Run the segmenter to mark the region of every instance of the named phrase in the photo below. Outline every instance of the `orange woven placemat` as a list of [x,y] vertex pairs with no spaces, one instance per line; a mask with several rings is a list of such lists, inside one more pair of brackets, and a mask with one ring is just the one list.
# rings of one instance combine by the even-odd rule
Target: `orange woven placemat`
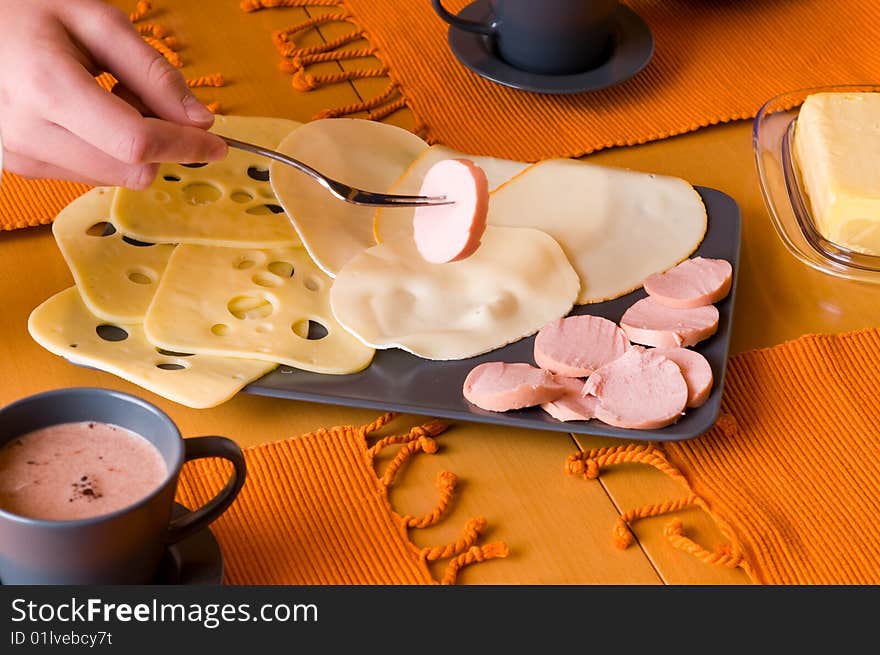
[[[241,7],[246,11],[279,6],[338,6],[340,10],[316,19],[317,24],[341,17],[354,24],[353,32],[324,47],[297,48],[296,36],[308,23],[276,35],[276,43],[297,88],[308,89],[342,79],[389,74],[397,88],[350,108],[328,108],[330,116],[368,108],[376,119],[405,104],[412,109],[427,139],[467,152],[530,161],[557,156],[578,156],[606,147],[640,143],[690,131],[715,123],[754,116],[765,100],[786,90],[836,83],[863,83],[876,79],[880,68],[880,4],[872,0],[747,0],[708,2],[704,0],[626,0],[654,31],[656,45],[655,56],[644,71],[631,80],[607,90],[568,96],[541,95],[510,89],[481,78],[458,63],[447,45],[447,25],[435,15],[428,0],[244,0]],[[335,57],[343,60],[374,54],[384,66],[374,70],[367,67],[345,75],[311,75],[311,65]],[[372,47],[354,51],[347,45],[363,34]],[[470,0],[445,0],[450,11],[462,9]]]
[[744,568],[756,582],[768,584],[880,584],[880,344],[880,330],[872,329],[839,335],[807,336],[772,348],[745,353],[732,359],[726,377],[722,418],[713,430],[694,440],[656,445],[634,445],[576,453],[568,459],[568,472],[595,479],[606,466],[637,462],[653,466],[682,481],[688,490],[677,500],[664,500],[625,512],[614,528],[614,538],[622,548],[633,542],[628,524],[645,517],[661,515],[694,505],[710,511],[730,542],[709,550],[688,539],[686,527],[673,518],[664,531],[671,544],[713,565]]
[[[447,426],[435,420],[402,434],[367,441],[369,436],[394,418],[394,414],[388,414],[361,428],[346,426],[323,429],[300,437],[261,445],[244,451],[249,473],[243,490],[231,507],[211,526],[224,553],[225,581],[230,584],[413,584],[454,583],[462,566],[508,555],[504,543],[477,544],[487,522],[481,518],[471,519],[464,527],[461,538],[454,543],[418,548],[407,537],[408,530],[427,527],[439,521],[450,503],[457,479],[450,471],[440,472],[437,483],[440,499],[434,510],[422,516],[400,515],[392,509],[387,493],[407,460],[418,453],[435,453],[438,446],[435,439]],[[202,505],[223,485],[229,474],[229,465],[221,460],[211,459],[187,463],[181,475],[177,499],[190,508]],[[380,474],[375,471],[374,458],[388,446],[399,449]],[[436,560],[448,560],[441,580],[434,580],[427,564]]]

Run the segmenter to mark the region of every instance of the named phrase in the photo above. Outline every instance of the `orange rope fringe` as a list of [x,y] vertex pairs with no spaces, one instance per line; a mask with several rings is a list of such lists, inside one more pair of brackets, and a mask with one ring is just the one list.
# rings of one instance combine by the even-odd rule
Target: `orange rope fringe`
[[307,6],[338,6],[340,0],[244,0],[239,4],[242,11],[248,13],[270,8],[302,7]]
[[[180,48],[180,43],[164,26],[154,23],[141,23],[134,26],[143,39],[163,56],[170,63],[177,68],[182,68],[184,64],[182,59],[176,51]],[[190,88],[203,87],[219,87],[226,84],[221,74],[212,74],[204,75],[186,81]],[[139,0],[134,11],[128,17],[133,24],[143,20],[148,16],[152,9],[151,3],[145,0]],[[219,113],[221,106],[219,102],[205,104],[209,111],[213,113]]]
[[[620,464],[634,463],[650,465],[689,488],[686,477],[668,461],[664,453],[654,445],[631,445],[593,449],[589,451],[574,453],[567,458],[566,470],[569,474],[581,475],[586,479],[597,479],[603,468]],[[674,518],[664,527],[664,535],[672,547],[687,553],[708,564],[730,568],[742,568],[749,574],[749,568],[741,546],[728,527],[718,517],[714,517],[721,532],[731,543],[717,546],[711,551],[707,550],[686,536],[680,519]],[[708,504],[696,494],[691,493],[682,499],[647,505],[626,511],[618,517],[612,530],[612,536],[615,546],[622,549],[629,547],[636,540],[631,528],[634,522],[644,518],[660,516],[692,507],[698,507],[711,514]]]
[[145,18],[150,12],[152,8],[151,3],[145,0],[139,0],[136,5],[135,9],[129,16],[130,22],[135,23]]
[[[330,84],[353,81],[359,79],[385,77],[390,73],[385,65],[365,69],[326,74],[309,74],[307,68],[314,64],[341,61],[372,56],[378,52],[372,47],[341,49],[344,45],[360,39],[364,36],[364,30],[357,28],[330,41],[310,46],[297,46],[294,38],[296,34],[333,22],[351,22],[352,15],[344,9],[313,17],[285,29],[275,31],[272,36],[273,43],[283,59],[279,64],[280,71],[293,75],[291,83],[296,90],[305,92]],[[399,91],[393,82],[379,94],[368,99],[342,106],[324,109],[312,118],[335,118],[367,111],[366,119],[382,120],[408,105],[404,96],[391,100]],[[338,7],[342,4],[341,0],[245,0],[240,3],[242,12],[251,12],[269,8],[321,6],[326,7]],[[425,126],[419,122],[413,130],[417,133],[424,131]]]
[[201,76],[187,80],[187,84],[190,88],[203,87],[221,87],[225,84],[225,80],[221,74],[210,74]]
[[[506,557],[508,553],[507,545],[501,542],[479,546],[475,545],[488,524],[484,517],[475,517],[468,520],[460,538],[454,542],[438,546],[419,548],[410,542],[410,546],[415,550],[422,561],[429,562],[453,557],[446,568],[440,584],[454,584],[461,569],[468,565],[496,558]],[[401,446],[393,458],[386,467],[379,481],[385,489],[389,489],[405,462],[420,452],[431,454],[437,452],[438,446],[434,438],[446,430],[448,426],[445,422],[435,419],[411,429],[407,434],[386,436],[377,440],[365,453],[369,462],[375,466],[375,457],[385,448],[391,445]],[[440,497],[434,509],[422,516],[396,515],[404,532],[411,528],[424,528],[438,523],[450,507],[458,478],[450,471],[440,471],[436,482]],[[363,436],[380,429],[397,416],[393,413],[387,413],[360,430]]]
[[325,118],[334,118],[369,110],[383,104],[398,91],[397,83],[392,82],[383,92],[368,100],[358,102],[336,108],[323,110],[315,116],[316,119]]

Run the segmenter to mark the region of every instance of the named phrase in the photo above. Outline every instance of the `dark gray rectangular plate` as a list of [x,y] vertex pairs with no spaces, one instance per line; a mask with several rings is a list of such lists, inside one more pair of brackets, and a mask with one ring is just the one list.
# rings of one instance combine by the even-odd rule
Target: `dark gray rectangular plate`
[[[469,371],[478,364],[489,361],[526,362],[533,364],[533,336],[486,354],[466,360],[443,362],[425,360],[398,349],[378,351],[370,367],[357,374],[338,376],[310,373],[283,366],[246,387],[243,391],[254,394],[339,405],[371,408],[525,428],[607,436],[639,440],[672,441],[689,439],[702,434],[714,424],[719,414],[723,383],[729,346],[739,260],[741,224],[739,208],[732,198],[714,189],[697,187],[708,211],[708,229],[704,239],[694,256],[728,259],[734,268],[734,285],[728,297],[718,304],[720,319],[717,333],[694,348],[707,358],[713,370],[715,383],[708,401],[700,408],[690,410],[675,424],[658,430],[635,430],[612,427],[598,421],[558,422],[539,408],[496,413],[478,409],[463,398],[462,385]],[[589,305],[576,306],[571,314],[595,314],[617,322],[628,307],[646,294],[641,289],[615,300]]]

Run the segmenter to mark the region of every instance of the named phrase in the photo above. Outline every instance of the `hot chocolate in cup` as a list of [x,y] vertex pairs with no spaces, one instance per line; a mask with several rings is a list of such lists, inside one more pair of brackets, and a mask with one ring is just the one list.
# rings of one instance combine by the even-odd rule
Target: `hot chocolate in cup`
[[486,35],[499,57],[515,68],[534,73],[550,75],[567,75],[587,72],[603,64],[612,53],[614,16],[619,4],[618,0],[494,0],[492,15],[482,22],[462,19],[446,10],[441,0],[432,0],[435,10],[440,17],[455,28]]
[[[122,392],[95,388],[71,388],[33,395],[0,409],[0,515],[0,580],[4,584],[147,584],[154,581],[162,555],[166,547],[205,528],[229,507],[239,492],[245,477],[245,462],[240,449],[232,440],[216,436],[183,439],[171,419],[152,404]],[[204,457],[221,457],[233,463],[233,473],[224,488],[204,506],[172,521],[171,516],[180,470],[186,461]]]

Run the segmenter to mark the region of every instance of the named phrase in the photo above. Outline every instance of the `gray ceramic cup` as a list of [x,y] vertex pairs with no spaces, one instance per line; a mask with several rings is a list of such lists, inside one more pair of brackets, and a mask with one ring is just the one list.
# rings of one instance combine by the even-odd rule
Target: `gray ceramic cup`
[[[146,584],[154,581],[165,547],[205,528],[229,507],[245,482],[246,466],[241,450],[234,442],[224,437],[210,436],[184,439],[170,418],[150,403],[125,393],[101,388],[69,388],[42,393],[22,399],[0,409],[0,445],[34,430],[69,422],[95,421],[121,426],[142,435],[159,450],[167,466],[167,476],[151,494],[127,507],[106,515],[70,521],[41,520],[16,515],[0,509],[0,580],[4,584]],[[223,489],[206,505],[171,521],[171,514],[180,471],[184,462],[205,457],[220,457],[232,462],[234,470]]]
[[613,18],[619,4],[618,0],[495,0],[493,14],[484,22],[466,20],[452,14],[443,7],[442,0],[432,0],[434,8],[441,18],[456,28],[487,35],[498,55],[509,64],[522,70],[542,74],[572,74],[588,71],[604,63],[610,53],[613,30]]

